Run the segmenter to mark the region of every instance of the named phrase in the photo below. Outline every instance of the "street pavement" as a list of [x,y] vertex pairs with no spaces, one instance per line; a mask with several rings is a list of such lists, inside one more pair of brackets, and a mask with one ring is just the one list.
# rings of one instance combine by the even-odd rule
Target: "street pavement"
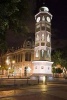
[[29,86],[16,88],[17,89],[14,88],[13,90],[13,88],[9,90],[9,89],[0,90],[0,100],[67,100],[67,84],[64,83],[64,85],[62,81],[59,85],[59,82],[56,83],[47,83],[47,85],[42,84]]

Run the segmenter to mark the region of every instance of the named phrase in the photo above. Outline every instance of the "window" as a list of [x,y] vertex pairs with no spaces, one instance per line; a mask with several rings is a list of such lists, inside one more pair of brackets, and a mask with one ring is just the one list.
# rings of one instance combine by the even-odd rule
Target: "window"
[[41,38],[42,42],[43,41],[45,40],[44,33],[42,33]]
[[20,61],[20,54],[17,55],[18,61],[19,63]]
[[41,55],[43,58],[44,54],[44,50],[41,50]]
[[26,47],[31,47],[31,42],[29,40],[26,45]]
[[15,59],[15,55],[14,56],[13,54],[12,59]]
[[20,58],[21,63],[22,61],[23,53],[22,55],[21,53]]
[[40,27],[38,28],[36,28],[36,32],[40,31]]
[[48,33],[47,38],[47,42],[50,42],[50,37]]
[[42,20],[43,21],[45,21],[45,17],[43,15]]
[[45,30],[45,26],[41,26],[41,30]]
[[47,53],[48,57],[50,57],[50,50],[48,48]]
[[45,44],[46,43],[41,43],[41,46],[44,46]]
[[51,29],[47,27],[46,26],[46,31],[51,32]]
[[39,46],[39,43],[36,43],[35,45],[36,47]]
[[31,61],[31,53],[30,52],[26,52],[25,57],[25,61]]
[[36,53],[36,57],[38,57],[39,56],[38,51],[37,49]]
[[47,41],[46,45],[50,47],[51,43],[51,39],[49,34],[47,34],[47,39],[46,37]]
[[40,59],[43,60],[45,59],[45,50],[41,49],[43,50],[40,50]]
[[36,26],[36,28],[40,28],[40,24]]
[[37,33],[36,37],[36,41],[39,41],[39,35]]

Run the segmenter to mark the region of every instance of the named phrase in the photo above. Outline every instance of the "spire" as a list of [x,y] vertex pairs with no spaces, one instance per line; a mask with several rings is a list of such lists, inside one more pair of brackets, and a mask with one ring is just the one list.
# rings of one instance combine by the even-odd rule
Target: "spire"
[[46,0],[41,1],[43,2],[43,6],[45,6],[45,2]]
[[45,6],[45,2],[43,2],[43,6]]

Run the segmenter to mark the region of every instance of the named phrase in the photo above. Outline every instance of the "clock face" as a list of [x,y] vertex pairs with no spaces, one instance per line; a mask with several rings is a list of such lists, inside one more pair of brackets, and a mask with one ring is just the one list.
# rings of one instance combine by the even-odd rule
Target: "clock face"
[[50,17],[47,17],[47,21],[50,22]]
[[39,22],[40,21],[40,17],[38,17],[36,21]]

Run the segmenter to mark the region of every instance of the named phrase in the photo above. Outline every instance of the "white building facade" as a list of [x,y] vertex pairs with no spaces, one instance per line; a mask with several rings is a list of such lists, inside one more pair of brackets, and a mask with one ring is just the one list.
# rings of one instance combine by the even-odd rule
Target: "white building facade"
[[50,13],[48,8],[46,7],[41,7],[38,14],[35,15],[36,24],[35,31],[35,41],[34,54],[34,58],[33,65],[34,63],[33,75],[36,76],[41,76],[48,75],[46,76],[52,75],[52,66],[53,62],[51,62],[51,25],[52,15]]

